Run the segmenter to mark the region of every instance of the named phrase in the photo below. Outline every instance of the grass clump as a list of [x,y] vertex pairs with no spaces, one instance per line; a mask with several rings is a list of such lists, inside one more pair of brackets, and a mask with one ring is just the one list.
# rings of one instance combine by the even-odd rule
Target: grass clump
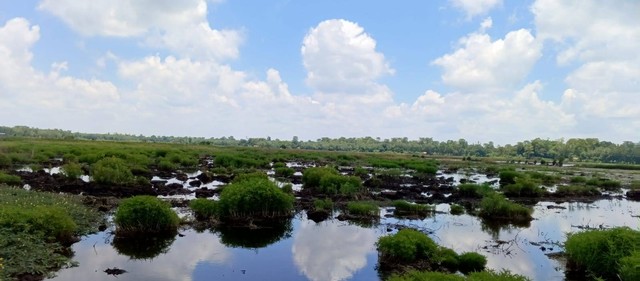
[[22,182],[21,178],[18,176],[14,175],[10,175],[0,171],[0,184],[4,184],[12,186],[17,186],[21,184]]
[[569,185],[567,186],[558,186],[556,191],[555,194],[559,196],[596,196],[601,195],[600,191],[596,187],[592,186],[576,185]]
[[7,168],[11,167],[13,163],[12,159],[8,156],[0,152],[0,168]]
[[486,219],[512,221],[517,222],[530,221],[532,218],[531,214],[532,210],[522,205],[509,201],[504,195],[497,193],[493,193],[486,196],[480,203],[480,209],[479,216]]
[[69,252],[68,246],[75,241],[75,237],[85,235],[96,231],[99,224],[103,222],[103,216],[99,213],[84,206],[81,197],[23,190],[0,185],[0,239],[0,256],[4,269],[0,271],[0,280],[12,280],[21,275],[29,275],[47,277],[51,277],[55,271],[73,264],[69,256],[64,254]]
[[586,185],[595,186],[602,188],[602,189],[612,191],[619,190],[621,186],[621,182],[607,179],[599,178],[594,178],[587,180]]
[[130,168],[125,161],[119,158],[110,157],[97,161],[92,167],[92,177],[96,182],[104,184],[127,185],[132,184],[135,180]]
[[208,220],[217,216],[218,212],[218,204],[216,201],[210,200],[203,198],[198,198],[191,201],[188,207],[193,211],[194,215],[197,220]]
[[327,194],[334,195],[338,194],[347,195],[354,195],[362,193],[364,191],[362,187],[362,181],[359,177],[353,176],[344,176],[338,173],[338,171],[332,168],[324,167],[315,167],[313,168],[309,168],[304,171],[302,180],[304,188],[310,190],[323,194]]
[[314,200],[314,209],[317,211],[327,211],[331,212],[333,210],[333,206],[334,206],[333,202],[330,198],[327,198],[323,199],[318,199]]
[[295,171],[295,169],[288,167],[277,167],[275,168],[274,169],[276,178],[277,177],[290,177],[294,175]]
[[255,218],[264,218],[287,217],[291,215],[293,208],[294,197],[290,194],[285,193],[274,183],[265,177],[261,176],[248,176],[235,179],[231,184],[224,188],[220,196],[219,207],[219,214],[222,219],[241,220]]
[[379,206],[371,202],[353,201],[347,203],[346,210],[348,214],[352,216],[367,217],[375,217],[379,216],[380,211]]
[[390,263],[394,264],[399,263],[411,263],[421,259],[430,260],[438,250],[439,246],[430,238],[425,234],[413,229],[403,229],[392,235],[381,237],[376,244],[378,250],[380,263]]
[[592,230],[571,234],[569,235],[565,244],[565,250],[569,259],[576,265],[578,270],[585,270],[593,275],[612,280],[616,278],[617,274],[621,273],[622,268],[629,271],[624,274],[632,274],[633,272],[628,263],[638,259],[637,252],[640,251],[640,231],[633,230],[627,227],[619,227],[605,230]]
[[501,187],[502,185],[515,184],[516,182],[516,178],[521,176],[521,174],[513,170],[503,170],[499,172],[500,183]]
[[135,196],[123,200],[116,211],[114,220],[117,227],[117,234],[121,235],[125,235],[147,233],[160,233],[175,232],[180,221],[176,213],[171,208],[170,204],[152,196]]
[[523,197],[538,197],[542,195],[545,191],[540,186],[538,182],[526,176],[525,176],[515,178],[515,183],[505,185],[501,185],[501,189],[506,196]]
[[529,281],[530,279],[524,276],[515,274],[505,270],[500,272],[491,271],[473,272],[466,276],[457,275],[457,274],[437,272],[422,271],[410,271],[404,274],[392,276],[388,281]]
[[477,198],[481,198],[485,196],[487,194],[493,192],[493,190],[490,185],[482,184],[483,185],[477,184],[462,184],[458,186],[458,188],[460,196],[464,197]]
[[587,182],[587,178],[582,176],[577,176],[570,178],[570,183],[577,184],[583,184]]
[[631,255],[621,258],[619,264],[619,275],[622,280],[623,281],[640,280],[640,251],[636,250]]
[[79,178],[83,175],[82,166],[79,164],[74,162],[70,162],[65,164],[62,166],[62,172],[67,178],[71,179],[75,179]]
[[464,213],[464,207],[461,205],[455,204],[451,204],[450,207],[450,213],[453,215],[460,215]]
[[475,272],[484,271],[487,261],[486,257],[480,254],[473,252],[466,252],[458,256],[458,268],[462,273],[467,274],[471,272]]
[[428,205],[411,203],[404,200],[397,200],[393,202],[396,214],[403,215],[417,215],[430,213],[435,211],[435,207]]
[[634,190],[640,190],[640,182],[639,180],[635,180],[630,182],[629,189]]

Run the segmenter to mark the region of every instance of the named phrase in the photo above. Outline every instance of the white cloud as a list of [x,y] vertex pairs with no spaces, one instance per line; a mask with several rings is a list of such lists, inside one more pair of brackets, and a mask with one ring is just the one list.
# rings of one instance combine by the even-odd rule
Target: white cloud
[[[487,91],[494,92],[514,89],[528,74],[533,66],[542,55],[542,44],[527,30],[521,29],[507,33],[504,39],[492,41],[489,35],[482,32],[469,34],[459,40],[459,48],[452,53],[443,56],[433,61],[434,65],[441,66],[444,70],[442,77],[444,83],[459,90],[468,92],[481,91]],[[486,27],[489,23],[482,25]]]
[[482,15],[487,13],[493,8],[502,4],[502,0],[450,0],[451,4],[455,7],[465,12],[467,16],[467,18],[471,19],[475,16]]
[[239,53],[238,47],[242,41],[242,36],[238,31],[212,29],[207,19],[208,6],[206,0],[190,0],[182,1],[160,0],[129,0],[121,1],[99,0],[89,2],[68,0],[43,0],[37,7],[58,17],[74,30],[86,36],[131,37],[140,37],[147,46],[166,48],[182,56],[196,58],[222,60],[237,57]]
[[393,74],[393,70],[386,61],[383,54],[376,50],[376,41],[369,35],[356,23],[340,19],[334,19],[321,22],[315,27],[309,30],[303,41],[301,51],[304,65],[307,71],[307,84],[320,92],[327,93],[354,94],[371,94],[372,90],[377,92],[379,87],[375,84],[375,80],[385,75]]

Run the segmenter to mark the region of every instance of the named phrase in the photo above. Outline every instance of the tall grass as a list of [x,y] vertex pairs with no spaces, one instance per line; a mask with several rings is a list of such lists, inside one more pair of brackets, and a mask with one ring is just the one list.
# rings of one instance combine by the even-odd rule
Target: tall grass
[[480,203],[480,210],[479,214],[482,218],[494,220],[500,220],[520,222],[532,220],[531,212],[532,213],[531,209],[519,204],[510,201],[502,195],[498,193],[491,193],[484,198]]
[[153,196],[136,196],[130,198],[124,199],[120,204],[115,214],[114,220],[117,227],[117,234],[126,236],[130,236],[147,233],[166,233],[175,232],[180,221],[176,213],[171,209],[169,204]]

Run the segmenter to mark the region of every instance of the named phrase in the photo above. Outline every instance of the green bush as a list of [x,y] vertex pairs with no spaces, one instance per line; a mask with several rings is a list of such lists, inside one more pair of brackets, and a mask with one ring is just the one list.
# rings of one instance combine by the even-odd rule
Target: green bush
[[332,211],[334,206],[332,201],[330,198],[326,198],[324,199],[318,199],[314,200],[314,207],[316,211]]
[[395,207],[396,211],[396,213],[401,214],[420,214],[429,213],[435,211],[435,209],[433,206],[420,204],[415,204],[408,202],[404,200],[397,200],[393,202],[393,206]]
[[347,213],[350,215],[357,216],[376,217],[378,216],[380,211],[379,207],[375,203],[369,202],[358,202],[354,201],[352,202],[348,202],[347,205]]
[[15,186],[21,185],[22,181],[20,177],[15,175],[10,175],[0,171],[0,184],[4,184],[8,185]]
[[456,204],[451,204],[450,207],[450,213],[453,215],[460,215],[464,213],[464,207],[460,205]]
[[458,256],[458,268],[462,273],[467,274],[471,272],[475,272],[484,271],[487,261],[486,257],[480,254],[473,252],[466,252]]
[[462,184],[458,186],[459,194],[463,197],[480,198],[484,197],[487,194],[493,192],[493,190],[490,185],[485,184],[479,185],[481,184]]
[[274,183],[268,179],[260,177],[250,177],[235,179],[231,184],[224,188],[220,196],[219,206],[220,216],[225,219],[245,219],[255,217],[261,217],[265,218],[290,216],[293,208],[294,197],[290,194],[285,193]]
[[413,229],[403,229],[392,235],[380,237],[376,244],[381,261],[388,262],[406,262],[410,263],[420,259],[430,260],[438,250],[438,245],[430,238],[425,234]]
[[17,232],[35,233],[44,237],[49,241],[70,241],[77,229],[77,225],[69,215],[62,207],[54,206],[36,206],[25,208],[14,206],[3,207],[0,211],[0,227],[12,229]]
[[530,279],[524,276],[515,274],[505,270],[500,272],[489,271],[475,272],[470,273],[468,276],[463,276],[453,273],[429,272],[411,271],[402,275],[394,275],[387,281],[530,281]]
[[573,183],[585,183],[587,182],[587,178],[586,178],[582,176],[578,176],[570,178],[570,182]]
[[304,170],[302,179],[303,183],[303,187],[306,189],[316,189],[320,187],[320,183],[321,179],[327,175],[339,175],[338,171],[332,168],[324,167],[311,167],[313,168],[308,168]]
[[170,204],[152,196],[137,196],[125,199],[120,204],[115,214],[115,223],[117,227],[117,233],[122,235],[142,233],[159,233],[175,231],[180,221],[177,215],[171,208]]
[[581,268],[583,268],[595,275],[604,278],[615,278],[618,273],[622,258],[631,256],[636,251],[640,251],[640,231],[633,230],[627,227],[619,227],[606,230],[591,230],[577,233],[569,234],[565,246],[565,250],[569,259],[576,263]]
[[631,255],[621,258],[619,264],[619,275],[622,281],[629,281],[640,280],[640,250],[635,250]]
[[544,191],[539,185],[537,181],[532,180],[527,177],[519,177],[515,179],[515,183],[505,185],[501,185],[501,189],[506,196],[513,196],[518,197],[522,196],[527,197],[537,197],[543,195]]
[[158,169],[164,171],[173,171],[177,169],[178,167],[178,165],[172,162],[168,159],[160,159],[158,163]]
[[3,168],[8,168],[12,166],[12,159],[8,156],[2,153],[0,153],[0,169]]
[[124,160],[117,158],[113,157],[109,157],[98,161],[93,165],[92,170],[92,177],[96,182],[105,184],[126,185],[132,184],[135,180],[130,168]]
[[568,186],[558,186],[556,191],[555,194],[562,196],[592,196],[601,195],[600,191],[596,187],[592,186],[574,185],[570,185]]
[[479,215],[483,218],[487,219],[500,220],[515,221],[519,222],[524,221],[528,221],[532,219],[531,213],[533,213],[531,209],[519,204],[510,201],[500,194],[496,193],[492,193],[487,195],[480,203],[480,210]]
[[79,164],[74,162],[70,162],[65,164],[62,166],[62,173],[68,178],[72,179],[76,179],[83,175],[82,166]]
[[512,184],[516,183],[516,178],[521,176],[521,174],[513,170],[501,170],[499,174],[500,182],[500,186],[505,185]]
[[440,265],[448,270],[452,272],[456,272],[458,270],[459,266],[459,256],[454,250],[447,248],[442,247],[439,252],[437,256],[440,261]]
[[295,171],[295,169],[287,167],[278,167],[274,169],[275,171],[275,176],[278,177],[290,177],[294,175]]
[[216,201],[210,200],[203,198],[197,198],[199,199],[192,200],[189,205],[195,216],[199,220],[207,220],[217,216],[218,212],[218,205]]

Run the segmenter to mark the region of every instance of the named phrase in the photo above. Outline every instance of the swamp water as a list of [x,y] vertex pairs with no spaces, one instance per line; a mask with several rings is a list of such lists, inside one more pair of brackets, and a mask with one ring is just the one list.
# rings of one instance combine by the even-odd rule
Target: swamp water
[[[137,241],[132,244],[121,244],[105,231],[84,238],[73,246],[78,266],[59,271],[57,277],[50,280],[308,280],[380,280],[376,270],[377,256],[375,243],[379,237],[402,226],[410,226],[426,232],[439,244],[453,249],[458,252],[476,251],[488,257],[487,269],[508,269],[515,273],[526,275],[533,280],[565,280],[562,263],[549,256],[562,251],[561,244],[565,241],[566,233],[580,231],[585,228],[603,228],[626,226],[636,229],[640,229],[640,203],[621,199],[613,199],[586,203],[564,203],[540,202],[534,208],[534,220],[527,226],[502,226],[488,225],[475,217],[467,215],[454,216],[447,213],[449,206],[445,204],[436,206],[438,213],[421,220],[398,219],[384,216],[388,209],[382,209],[380,224],[372,227],[364,227],[334,219],[318,223],[306,219],[305,213],[298,213],[290,224],[283,227],[251,233],[247,230],[235,229],[213,232],[208,231],[182,230],[178,236],[163,239]],[[115,276],[107,274],[103,271],[110,268],[124,269],[128,272]]]

